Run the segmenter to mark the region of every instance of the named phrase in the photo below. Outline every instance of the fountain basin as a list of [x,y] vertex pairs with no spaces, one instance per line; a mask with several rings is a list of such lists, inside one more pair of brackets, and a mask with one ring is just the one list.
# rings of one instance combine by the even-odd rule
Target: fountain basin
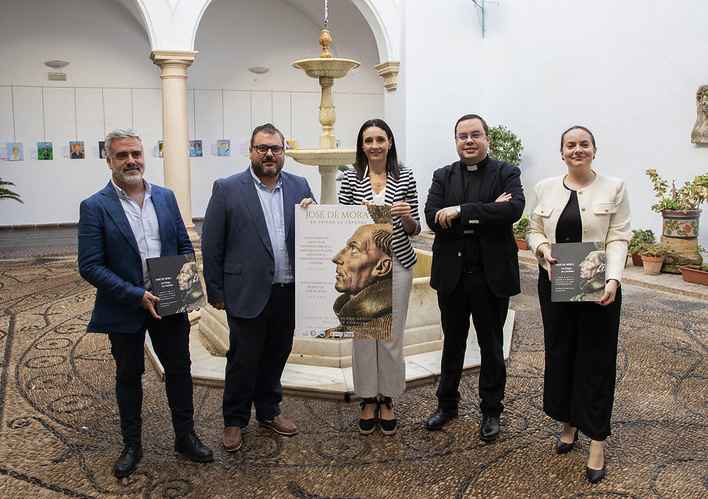
[[353,164],[356,157],[356,149],[288,149],[285,154],[299,163],[312,166],[339,166]]
[[327,77],[330,78],[342,78],[351,70],[360,66],[360,63],[354,60],[341,58],[324,58],[318,57],[298,60],[292,63],[293,67],[304,71],[309,76],[313,78]]

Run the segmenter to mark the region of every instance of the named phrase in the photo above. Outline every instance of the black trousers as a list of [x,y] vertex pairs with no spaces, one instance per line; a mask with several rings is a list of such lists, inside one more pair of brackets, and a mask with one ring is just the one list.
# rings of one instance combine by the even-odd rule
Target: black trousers
[[[158,358],[164,367],[166,391],[175,435],[180,436],[193,431],[193,409],[191,367],[189,344],[190,323],[185,313],[164,317],[160,320],[149,318],[147,322],[147,330]],[[122,436],[125,444],[139,444],[141,440],[142,419],[141,414],[143,394],[142,383],[142,376],[144,372],[144,352],[145,332],[138,334],[129,334],[109,333],[112,354],[116,363],[116,396],[119,409]]]
[[603,440],[610,435],[610,422],[615,391],[617,346],[622,296],[619,288],[614,302],[606,307],[590,302],[551,302],[551,285],[546,269],[540,268],[539,272],[538,291],[544,329],[545,357],[544,390],[544,412],[557,421],[569,423],[594,440]]
[[458,390],[462,372],[471,313],[481,353],[481,367],[479,377],[480,408],[482,413],[494,416],[500,415],[503,410],[503,401],[506,378],[506,368],[503,356],[503,327],[506,319],[509,302],[509,297],[496,297],[488,286],[482,271],[463,274],[457,287],[451,294],[438,295],[438,300],[444,337],[440,380],[437,391],[439,409],[456,412],[460,396]]
[[224,426],[247,426],[250,418],[252,403],[256,407],[256,418],[260,421],[270,420],[280,414],[279,405],[282,399],[282,389],[280,378],[292,348],[295,323],[295,292],[294,285],[276,285],[272,287],[270,298],[264,309],[257,317],[250,319],[240,318],[228,315],[230,345],[226,355],[227,359],[223,403]]

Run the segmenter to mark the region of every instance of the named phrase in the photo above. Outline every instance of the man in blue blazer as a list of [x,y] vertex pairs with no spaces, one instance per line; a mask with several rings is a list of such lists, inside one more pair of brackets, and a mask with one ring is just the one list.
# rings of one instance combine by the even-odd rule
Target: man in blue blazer
[[142,141],[134,130],[115,130],[105,137],[106,160],[113,177],[105,188],[83,201],[80,206],[78,263],[81,276],[97,288],[96,301],[88,327],[89,332],[107,333],[116,365],[116,391],[124,448],[114,467],[114,475],[119,478],[127,477],[135,470],[142,456],[141,434],[142,376],[144,369],[144,352],[145,330],[149,332],[156,353],[165,370],[165,384],[175,435],[175,450],[195,462],[213,461],[212,451],[202,444],[194,432],[192,389],[189,346],[190,325],[186,312],[160,318],[156,310],[158,298],[150,292],[151,285],[146,265],[146,258],[194,253],[172,190],[147,183],[143,178],[144,162]]
[[313,196],[306,179],[281,171],[284,163],[284,142],[282,133],[271,124],[264,124],[253,131],[250,144],[250,167],[246,170],[215,182],[204,220],[202,239],[205,278],[209,303],[216,308],[226,310],[230,333],[230,345],[227,356],[223,405],[224,429],[223,446],[229,453],[238,450],[242,444],[241,428],[248,426],[252,403],[260,424],[279,434],[289,436],[297,433],[296,425],[280,413],[279,405],[282,399],[281,376],[292,347],[294,328],[294,213],[295,205]]

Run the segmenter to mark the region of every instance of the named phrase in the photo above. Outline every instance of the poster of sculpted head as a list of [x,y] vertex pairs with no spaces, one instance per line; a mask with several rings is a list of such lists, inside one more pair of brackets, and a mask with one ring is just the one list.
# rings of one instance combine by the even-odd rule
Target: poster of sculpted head
[[386,340],[390,338],[392,314],[392,230],[390,207],[374,205],[362,206],[327,205],[312,205],[306,209],[296,208],[296,335],[329,338],[355,337]]

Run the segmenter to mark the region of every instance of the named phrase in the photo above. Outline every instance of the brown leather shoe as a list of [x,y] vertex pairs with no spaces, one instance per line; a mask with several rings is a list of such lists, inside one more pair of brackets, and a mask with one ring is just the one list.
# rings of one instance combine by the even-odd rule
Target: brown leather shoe
[[242,444],[242,439],[241,428],[238,426],[228,426],[224,428],[223,437],[223,445],[224,449],[228,452],[233,452],[237,451],[241,448]]
[[282,415],[279,415],[268,421],[259,421],[260,425],[273,431],[278,434],[285,436],[291,436],[296,435],[298,431],[295,423]]

